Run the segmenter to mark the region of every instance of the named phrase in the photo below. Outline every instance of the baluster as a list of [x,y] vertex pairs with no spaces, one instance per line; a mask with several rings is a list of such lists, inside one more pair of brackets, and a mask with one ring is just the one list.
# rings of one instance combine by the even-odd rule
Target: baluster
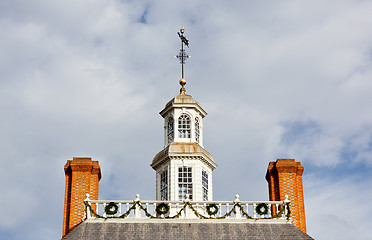
[[170,212],[172,208],[172,203],[169,203],[169,212],[167,213],[169,217],[170,213]]
[[[190,210],[187,209],[190,207],[187,206],[184,211],[185,217],[186,218],[188,218],[190,214],[189,215]],[[189,197],[189,196],[187,193],[185,196],[184,203],[187,204],[185,203],[190,202]]]
[[[226,203],[226,213],[230,212],[229,211],[229,203]],[[226,214],[226,218],[229,218],[228,214],[227,216]]]
[[249,216],[249,204],[247,202],[246,207],[246,212]]
[[219,203],[219,217],[222,217],[222,205],[223,204]]
[[[140,218],[141,216],[139,204],[142,204],[140,202],[140,197],[139,199],[140,195],[138,193],[136,196],[135,203],[136,201],[135,206],[135,210],[134,217],[136,218]],[[136,204],[137,202],[138,204]]]
[[121,207],[122,209],[121,205],[123,204],[119,203],[118,205],[118,209],[119,215],[120,216],[122,212],[122,210]]
[[[147,214],[149,212],[148,209],[149,204],[147,202],[146,204],[146,208]],[[147,216],[146,215],[146,217],[147,217]]]
[[106,206],[108,204],[104,203],[103,204],[103,217],[104,217],[108,216],[106,214],[106,210],[105,212]]
[[129,203],[126,203],[126,213],[129,209]]
[[271,205],[269,202],[268,207],[268,217],[271,218],[272,218],[271,209]]
[[254,203],[253,206],[253,211],[254,215],[253,213],[253,218],[257,218],[257,214],[256,209],[257,204]]
[[206,215],[210,216],[206,213],[206,208],[207,204],[205,203],[202,204],[203,206],[201,210],[202,214],[208,216]]
[[280,213],[279,212],[279,204],[276,204],[276,214]]

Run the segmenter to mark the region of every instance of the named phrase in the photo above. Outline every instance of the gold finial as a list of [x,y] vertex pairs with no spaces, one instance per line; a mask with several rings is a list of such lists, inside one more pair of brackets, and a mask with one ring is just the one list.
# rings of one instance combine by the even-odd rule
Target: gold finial
[[181,86],[182,86],[180,90],[180,94],[185,94],[186,90],[184,86],[185,84],[186,86],[186,79],[182,78],[179,82]]
[[183,35],[184,31],[184,27],[182,25],[180,31]]

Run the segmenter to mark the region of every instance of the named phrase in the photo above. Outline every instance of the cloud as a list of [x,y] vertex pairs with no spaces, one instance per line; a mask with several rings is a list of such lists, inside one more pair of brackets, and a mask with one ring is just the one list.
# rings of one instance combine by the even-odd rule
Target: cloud
[[[335,181],[334,179],[321,177],[317,174],[311,174],[305,178],[306,183],[305,187],[307,191],[305,195],[306,199],[306,210],[308,231],[313,233],[312,237],[315,239],[345,239],[349,238],[362,239],[369,239],[369,231],[370,221],[367,220],[371,213],[370,209],[365,207],[363,203],[367,199],[371,198],[371,192],[366,190],[371,183],[371,179],[364,179],[360,177],[351,175],[344,179]],[[364,219],[367,221],[360,221]]]
[[[372,115],[370,110],[372,85],[371,81],[372,21],[369,15],[372,5],[367,1],[294,2],[290,1],[270,2],[235,1],[227,3],[222,1],[79,1],[49,2],[48,1],[1,1],[0,6],[1,53],[0,60],[0,143],[1,161],[0,178],[1,204],[9,207],[0,217],[0,237],[9,239],[40,239],[41,234],[50,239],[61,234],[64,185],[63,164],[74,156],[91,156],[100,162],[103,173],[100,191],[101,198],[132,199],[137,192],[144,199],[153,199],[155,195],[154,172],[149,165],[153,157],[163,146],[163,119],[157,114],[179,90],[180,65],[173,57],[179,50],[178,28],[184,24],[191,47],[186,52],[193,57],[186,64],[187,93],[191,94],[209,113],[204,120],[204,145],[217,161],[218,166],[213,175],[215,200],[232,200],[237,192],[243,200],[266,200],[268,196],[265,175],[268,162],[283,157],[295,158],[305,166],[304,180],[309,234],[317,239],[347,239],[347,229],[355,228],[368,235],[368,215],[361,212],[360,201],[369,198],[366,184],[370,183],[371,157]],[[24,204],[26,198],[28,207],[14,215],[11,210]],[[351,217],[346,219],[340,214],[346,211]],[[355,179],[358,174],[364,176],[364,181]],[[39,214],[43,208],[49,217]],[[338,231],[337,226],[342,226],[343,231]]]

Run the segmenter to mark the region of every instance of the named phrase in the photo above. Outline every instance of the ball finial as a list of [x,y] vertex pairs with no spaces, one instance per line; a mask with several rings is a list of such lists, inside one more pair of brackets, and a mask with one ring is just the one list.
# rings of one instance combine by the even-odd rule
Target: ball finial
[[182,86],[186,85],[186,79],[182,78],[182,80],[181,78],[179,82],[180,84]]
[[181,86],[180,92],[181,94],[185,94],[186,90],[184,86],[185,84],[186,86],[186,79],[182,78],[179,82],[182,87]]
[[180,31],[183,35],[184,31],[184,27],[182,25]]

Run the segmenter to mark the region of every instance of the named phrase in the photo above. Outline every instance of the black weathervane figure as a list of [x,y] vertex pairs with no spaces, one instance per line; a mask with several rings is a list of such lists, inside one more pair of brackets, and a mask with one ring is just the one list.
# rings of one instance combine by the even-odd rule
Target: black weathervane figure
[[185,83],[186,85],[186,81],[184,78],[184,65],[187,58],[191,58],[190,57],[186,52],[184,49],[184,45],[187,45],[185,46],[189,47],[189,40],[183,35],[184,33],[184,29],[182,26],[179,33],[178,31],[178,34],[181,40],[181,49],[179,55],[175,56],[175,57],[179,59],[182,67],[182,77],[180,81],[180,83],[182,87],[180,91],[180,92],[184,94],[186,91],[184,87]]

